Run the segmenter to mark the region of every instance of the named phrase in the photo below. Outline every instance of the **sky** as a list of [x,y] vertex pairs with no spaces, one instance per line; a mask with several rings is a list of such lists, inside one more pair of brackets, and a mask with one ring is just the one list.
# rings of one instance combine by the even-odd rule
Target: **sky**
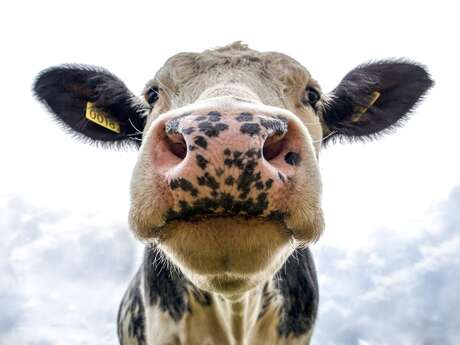
[[404,56],[427,65],[436,84],[403,128],[374,142],[363,144],[337,144],[322,150],[320,162],[324,189],[323,202],[327,223],[325,235],[312,247],[319,275],[321,296],[320,310],[313,345],[390,345],[394,344],[451,345],[460,343],[460,255],[460,164],[458,159],[460,115],[456,107],[459,52],[455,45],[460,27],[457,16],[459,8],[454,2],[405,2],[389,0],[384,3],[361,1],[276,2],[272,1],[190,2],[93,2],[85,0],[74,3],[43,0],[34,2],[18,1],[0,5],[0,30],[2,37],[2,62],[0,66],[3,122],[0,149],[2,164],[0,184],[0,277],[0,344],[55,345],[116,344],[115,317],[121,296],[140,262],[142,247],[129,232],[127,226],[130,175],[136,159],[136,151],[121,152],[104,150],[78,142],[61,130],[32,97],[30,90],[33,79],[39,71],[52,65],[75,62],[104,66],[120,77],[137,94],[169,56],[181,51],[197,51],[242,40],[257,50],[284,52],[304,64],[326,92],[332,90],[346,73],[358,64],[373,59]]

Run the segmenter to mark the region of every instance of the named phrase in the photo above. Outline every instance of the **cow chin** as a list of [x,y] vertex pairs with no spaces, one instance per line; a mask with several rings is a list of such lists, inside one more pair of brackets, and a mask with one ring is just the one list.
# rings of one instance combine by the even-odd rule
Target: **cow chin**
[[158,245],[172,263],[179,267],[186,276],[195,284],[204,290],[230,294],[239,293],[249,290],[275,273],[292,252],[294,248],[291,235],[282,222],[260,219],[248,219],[241,217],[213,217],[190,221],[173,221],[165,225],[158,241]]

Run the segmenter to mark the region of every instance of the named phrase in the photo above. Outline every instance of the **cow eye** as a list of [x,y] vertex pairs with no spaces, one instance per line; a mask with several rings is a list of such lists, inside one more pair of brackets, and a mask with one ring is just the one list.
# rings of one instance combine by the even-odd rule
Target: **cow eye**
[[316,90],[312,88],[309,87],[305,89],[304,95],[303,102],[305,105],[309,105],[314,106],[320,99],[320,93]]
[[158,100],[159,96],[159,91],[158,87],[155,87],[153,86],[149,88],[145,95],[145,98],[148,103],[149,103],[152,107],[157,100]]

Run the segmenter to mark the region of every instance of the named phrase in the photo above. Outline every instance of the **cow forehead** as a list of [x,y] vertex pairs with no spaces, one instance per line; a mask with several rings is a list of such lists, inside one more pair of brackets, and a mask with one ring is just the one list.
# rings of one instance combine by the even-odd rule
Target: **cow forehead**
[[[212,50],[207,50],[201,53],[180,53],[168,59],[163,67],[159,70],[154,79],[147,83],[146,89],[154,85],[158,85],[167,90],[170,95],[178,97],[185,93],[195,93],[195,98],[206,89],[216,84],[229,83],[241,83],[246,85],[255,92],[262,95],[268,93],[267,97],[281,96],[308,85],[317,87],[316,82],[311,77],[306,68],[292,58],[284,54],[275,52],[260,52],[250,49],[246,45],[236,42],[227,46]],[[189,94],[183,97],[190,98]]]

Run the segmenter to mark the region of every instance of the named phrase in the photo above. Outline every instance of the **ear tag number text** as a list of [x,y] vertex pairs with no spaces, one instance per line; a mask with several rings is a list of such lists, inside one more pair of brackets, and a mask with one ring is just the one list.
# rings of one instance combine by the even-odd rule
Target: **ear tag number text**
[[97,124],[114,132],[119,133],[120,133],[120,127],[119,123],[115,120],[108,118],[107,114],[104,112],[96,108],[92,102],[87,102],[85,114],[85,117],[89,120]]

